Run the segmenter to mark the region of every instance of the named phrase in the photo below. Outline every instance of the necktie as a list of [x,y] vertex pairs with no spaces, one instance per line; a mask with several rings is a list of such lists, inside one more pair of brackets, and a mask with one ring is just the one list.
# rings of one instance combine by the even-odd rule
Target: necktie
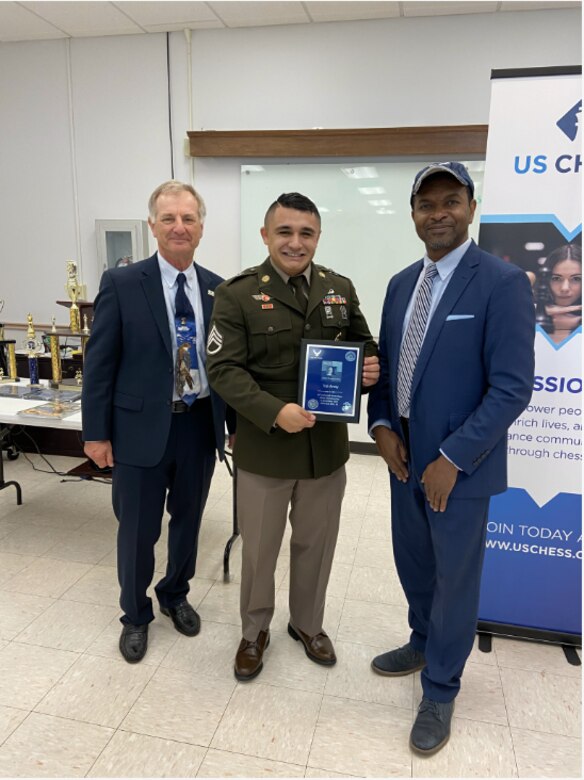
[[425,268],[425,274],[416,296],[405,336],[401,348],[398,367],[397,386],[398,411],[401,417],[407,416],[410,408],[412,380],[425,332],[432,299],[432,289],[437,270],[436,263],[432,262]]
[[305,291],[305,278],[303,274],[289,278],[288,285],[292,292],[294,294],[304,313],[306,313],[308,300]]
[[175,385],[178,396],[190,406],[200,392],[201,387],[196,346],[196,325],[194,311],[188,298],[184,287],[186,280],[185,274],[181,272],[177,276],[177,291],[175,301],[175,322],[177,341],[177,350],[175,374]]

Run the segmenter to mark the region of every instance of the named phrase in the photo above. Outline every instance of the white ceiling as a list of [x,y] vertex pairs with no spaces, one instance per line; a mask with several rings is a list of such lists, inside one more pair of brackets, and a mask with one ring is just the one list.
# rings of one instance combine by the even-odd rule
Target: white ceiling
[[362,20],[373,19],[479,13],[495,13],[581,7],[580,1],[553,0],[544,2],[466,0],[423,2],[390,2],[383,0],[350,2],[320,1],[293,2],[285,0],[256,2],[220,0],[216,2],[200,2],[165,0],[159,2],[138,0],[115,2],[96,1],[82,2],[53,2],[49,0],[16,2],[0,1],[0,42],[165,32],[186,29],[230,28]]

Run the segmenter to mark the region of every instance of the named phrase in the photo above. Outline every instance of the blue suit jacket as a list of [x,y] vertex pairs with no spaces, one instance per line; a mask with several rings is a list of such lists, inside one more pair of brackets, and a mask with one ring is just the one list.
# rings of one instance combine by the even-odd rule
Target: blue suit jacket
[[[83,440],[111,440],[115,461],[129,465],[151,467],[160,461],[164,453],[170,429],[174,376],[174,368],[169,324],[157,254],[133,265],[104,272],[94,306],[94,322],[85,355],[82,400]],[[199,265],[195,265],[202,302],[206,340],[214,299],[211,293],[222,282],[222,278]],[[224,401],[211,390],[216,447],[222,460],[224,454],[226,407]],[[228,429],[234,430],[234,416],[230,409]]]
[[[461,470],[452,494],[453,498],[486,497],[503,491],[507,488],[506,431],[528,404],[533,389],[535,317],[532,291],[526,274],[519,268],[483,251],[473,242],[458,265],[431,319],[414,372],[410,414],[411,468],[419,478],[427,465],[438,457],[441,449]],[[420,260],[393,277],[389,284],[383,309],[380,337],[381,379],[370,393],[368,406],[369,426],[381,419],[390,419],[392,429],[401,434],[396,395],[398,362],[405,313],[423,264]]]

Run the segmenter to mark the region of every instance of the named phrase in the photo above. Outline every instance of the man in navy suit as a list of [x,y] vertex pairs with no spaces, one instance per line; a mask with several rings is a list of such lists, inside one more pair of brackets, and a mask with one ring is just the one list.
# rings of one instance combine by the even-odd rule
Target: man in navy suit
[[158,253],[142,262],[104,272],[96,301],[92,332],[86,348],[82,401],[85,453],[99,468],[113,467],[113,506],[118,522],[118,575],[121,588],[120,604],[123,610],[120,652],[129,663],[141,661],[147,651],[148,625],[154,618],[151,598],[145,595],[154,575],[154,547],[160,535],[165,502],[170,516],[166,575],[154,586],[161,612],[171,618],[177,630],[190,637],[200,632],[200,617],[186,599],[195,569],[198,533],[215,465],[216,451],[224,458],[226,406],[209,387],[205,370],[205,347],[215,288],[223,279],[194,262],[194,254],[203,233],[205,206],[201,196],[190,186],[173,180],[159,185],[149,200],[149,224],[158,245]]
[[434,163],[416,174],[411,195],[412,216],[417,234],[427,247],[425,257],[394,276],[389,283],[383,310],[380,337],[381,378],[368,397],[369,428],[390,471],[393,550],[396,567],[409,604],[410,639],[407,645],[375,657],[371,667],[380,675],[399,676],[421,670],[423,696],[409,741],[413,751],[427,755],[438,751],[449,739],[451,718],[464,666],[472,648],[476,629],[488,510],[490,496],[506,490],[506,431],[530,401],[534,372],[534,306],[529,280],[522,270],[482,251],[467,235],[476,207],[472,178],[461,162]]

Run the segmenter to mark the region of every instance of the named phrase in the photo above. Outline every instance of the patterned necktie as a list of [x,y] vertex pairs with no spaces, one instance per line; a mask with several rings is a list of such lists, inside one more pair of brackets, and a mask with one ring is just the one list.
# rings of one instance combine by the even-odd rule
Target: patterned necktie
[[308,300],[305,291],[305,278],[303,274],[289,278],[288,285],[302,309],[304,313],[306,313]]
[[194,310],[187,296],[185,289],[186,276],[182,272],[177,275],[177,291],[175,301],[175,322],[177,341],[177,351],[175,373],[175,385],[176,391],[180,398],[190,406],[201,391],[201,386],[196,345],[196,326]]
[[416,296],[405,336],[401,348],[399,359],[397,381],[398,414],[403,417],[407,416],[410,408],[412,380],[425,332],[432,299],[432,289],[435,277],[438,271],[435,263],[431,261],[425,270],[425,274]]

